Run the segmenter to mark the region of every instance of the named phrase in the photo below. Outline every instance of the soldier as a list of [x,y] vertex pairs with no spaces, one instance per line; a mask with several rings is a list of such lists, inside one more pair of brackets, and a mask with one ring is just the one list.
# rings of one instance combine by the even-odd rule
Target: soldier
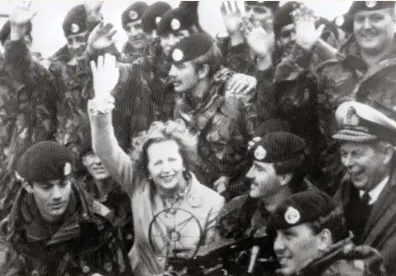
[[350,238],[342,214],[333,200],[325,194],[317,191],[306,191],[299,193],[293,194],[279,205],[269,219],[266,230],[275,237],[274,250],[280,265],[278,272],[282,275],[318,276],[353,275],[369,275],[386,276],[381,257],[377,251],[367,246],[354,246]]
[[124,45],[122,51],[124,55],[122,59],[124,63],[125,62],[132,62],[142,55],[143,50],[144,50],[148,43],[148,38],[146,33],[144,32],[142,22],[142,17],[148,7],[146,3],[138,1],[128,7],[122,14],[121,18],[122,26],[126,33],[128,37],[128,41]]
[[[262,59],[255,50],[257,48],[252,43],[252,38],[246,35],[247,30],[242,22],[249,22],[255,26],[262,28],[267,32],[272,33],[272,25],[273,17],[279,6],[279,1],[244,1],[244,7],[240,7],[236,1],[222,1],[221,11],[224,19],[224,23],[227,29],[227,34],[221,33],[216,36],[219,41],[219,46],[223,53],[225,61],[224,62],[227,67],[238,72],[255,75],[256,71],[256,66],[258,66],[259,71],[263,71],[271,67],[271,62],[267,63],[266,67]],[[266,49],[269,53],[264,53],[271,59],[272,53],[270,49]],[[255,34],[260,33],[257,30]],[[245,20],[241,20],[243,16]]]
[[200,160],[198,167],[207,180],[202,182],[210,184],[216,189],[220,186],[234,185],[243,178],[247,168],[245,157],[246,146],[253,133],[247,115],[244,104],[244,94],[242,98],[228,93],[227,86],[232,72],[225,74],[220,72],[222,55],[212,38],[205,34],[194,34],[180,40],[171,52],[172,64],[169,74],[176,93],[178,93],[176,106],[174,112],[174,118],[183,120],[191,131],[198,136],[198,147]]
[[0,64],[0,106],[2,106],[0,114],[0,145],[1,163],[0,174],[1,200],[0,207],[1,211],[0,218],[4,218],[9,212],[16,194],[20,187],[14,176],[14,171],[18,158],[32,145],[40,141],[53,139],[57,126],[57,108],[56,86],[50,74],[39,63],[32,59],[29,47],[26,42],[29,41],[31,26],[30,20],[34,16],[26,11],[26,7],[18,6],[10,15],[8,24],[2,30],[2,38],[5,42],[4,60]]
[[341,183],[340,189],[336,195],[337,200],[343,208],[348,226],[354,233],[356,243],[369,245],[379,250],[384,259],[384,263],[390,276],[396,273],[396,259],[394,253],[396,249],[395,204],[395,184],[394,172],[395,160],[394,151],[396,127],[396,122],[378,111],[366,105],[355,102],[347,102],[340,105],[336,112],[337,121],[341,125],[340,130],[332,137],[341,143],[340,148],[341,162],[345,168],[346,173]]
[[124,242],[124,249],[127,254],[133,245],[134,232],[133,223],[133,218],[130,198],[122,186],[112,178],[109,171],[103,164],[92,148],[92,141],[89,128],[88,128],[81,143],[82,145],[82,150],[80,154],[80,159],[86,170],[81,179],[79,179],[83,188],[96,200],[110,209],[113,213],[113,223],[118,229],[120,236]]
[[[223,209],[219,215],[218,224],[218,232],[221,239],[233,239],[238,240],[249,237],[258,239],[266,235],[265,228],[269,216],[281,202],[291,194],[309,189],[315,189],[306,177],[305,170],[305,142],[300,138],[290,133],[284,132],[273,132],[266,135],[258,141],[251,141],[252,146],[249,152],[249,160],[253,163],[247,174],[250,186],[250,191],[244,195],[232,199]],[[258,244],[262,247],[259,252],[259,258],[268,258],[271,251],[267,248],[268,244],[262,245]],[[245,270],[248,265],[245,259],[239,257],[238,266]],[[254,275],[262,275],[264,267],[258,266],[254,271]],[[273,128],[280,127],[274,124]],[[246,251],[241,254],[245,255]]]
[[40,275],[44,276],[55,275],[132,275],[128,259],[123,252],[123,245],[111,223],[111,213],[109,209],[84,193],[72,177],[73,153],[66,148],[55,142],[45,141],[37,144],[28,149],[18,162],[17,170],[19,178],[23,183],[23,187],[18,194],[16,201],[10,214],[1,224],[2,235],[0,244],[1,250],[0,270],[2,275]]

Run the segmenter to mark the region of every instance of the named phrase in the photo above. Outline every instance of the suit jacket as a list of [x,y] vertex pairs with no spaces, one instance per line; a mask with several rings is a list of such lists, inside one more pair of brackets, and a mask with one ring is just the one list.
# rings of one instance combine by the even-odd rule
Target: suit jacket
[[[362,236],[362,243],[370,246],[378,250],[383,257],[385,266],[389,275],[395,275],[396,271],[396,171],[393,171],[390,180],[376,201],[373,206]],[[347,178],[343,179],[340,189],[335,196],[336,200],[341,203],[344,212],[347,213],[348,209],[347,207],[350,201],[352,189],[355,189],[352,182]]]

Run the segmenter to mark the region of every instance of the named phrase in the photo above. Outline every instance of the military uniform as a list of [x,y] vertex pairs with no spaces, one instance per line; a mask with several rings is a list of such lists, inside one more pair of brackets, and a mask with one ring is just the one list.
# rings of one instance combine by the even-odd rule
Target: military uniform
[[[389,174],[384,180],[379,183],[372,183],[373,188],[368,191],[364,190],[369,197],[373,198],[372,191],[378,187],[382,188],[378,192],[377,198],[374,202],[366,201],[360,193],[364,191],[359,189],[354,185],[353,178],[346,172],[335,197],[342,208],[345,214],[346,221],[348,226],[355,235],[355,243],[368,245],[378,250],[381,254],[384,260],[384,264],[390,276],[396,272],[395,260],[396,241],[395,220],[396,216],[395,207],[396,192],[395,185],[395,162],[393,156],[391,162],[388,166],[391,166]],[[373,145],[378,141],[383,141],[395,145],[396,122],[383,114],[369,106],[356,102],[346,102],[339,106],[336,112],[336,118],[339,125],[339,131],[332,137],[336,140],[343,143],[351,143],[359,145],[359,143]],[[378,173],[376,170],[372,173]]]
[[[258,240],[257,244],[261,247],[258,258],[269,260],[274,256],[272,250],[272,239],[268,238],[266,242],[260,243],[259,239],[268,236],[266,229],[268,219],[271,214],[265,207],[265,203],[259,198],[253,198],[247,194],[232,199],[222,210],[218,217],[217,229],[220,239],[233,239],[237,241],[248,237],[253,238]],[[283,161],[292,160],[293,156],[301,154],[303,152],[305,145],[303,141],[290,133],[276,132],[269,133],[260,140],[256,142],[250,150],[250,160],[268,163],[275,163],[282,160]],[[287,184],[292,193],[316,189],[304,174],[297,175],[298,171],[293,177],[290,183]],[[268,267],[257,264],[253,275],[273,275]],[[238,257],[233,261],[237,260],[237,265],[241,270],[246,270],[248,266],[248,260]],[[239,255],[245,255],[245,251]]]
[[4,58],[1,63],[0,74],[0,104],[1,108],[0,115],[0,143],[1,165],[0,174],[1,190],[1,218],[8,214],[13,202],[15,196],[20,187],[14,176],[13,171],[15,168],[16,162],[26,149],[35,143],[45,140],[52,140],[57,127],[57,118],[56,120],[57,108],[56,104],[57,99],[55,82],[49,73],[38,63],[32,60],[25,43],[21,40],[18,41],[10,41],[6,43]]
[[[244,177],[248,165],[246,161],[246,146],[253,134],[252,126],[249,120],[248,115],[243,102],[234,95],[227,95],[227,82],[233,74],[229,70],[225,69],[215,73],[198,104],[192,105],[192,98],[187,94],[183,93],[177,98],[174,113],[174,118],[183,120],[191,131],[198,135],[198,148],[199,160],[197,166],[203,178],[202,182],[210,185],[220,177],[225,176],[229,177],[231,182],[229,189],[231,190],[244,183]],[[177,44],[172,52],[172,58],[174,63],[186,62],[202,55],[213,45],[213,41],[207,36],[203,34],[196,34],[183,39]],[[177,53],[181,53],[182,57],[181,61],[177,56]]]
[[[303,241],[297,239],[293,241],[293,237],[285,237],[281,238],[277,235],[275,243],[281,243],[284,245],[275,244],[274,249],[279,255],[285,254],[284,250],[294,258],[294,254],[298,253],[303,255],[290,271],[290,265],[285,264],[284,269],[288,270],[287,275],[300,276],[321,275],[319,276],[354,275],[358,276],[371,275],[383,276],[388,275],[385,271],[379,252],[368,246],[355,246],[351,241],[351,236],[348,237],[348,232],[343,221],[342,214],[337,208],[336,202],[327,195],[317,191],[304,191],[306,192],[297,193],[284,200],[276,209],[268,221],[268,231],[271,236],[296,226],[305,225],[311,229],[310,223],[315,223],[319,233],[312,235],[311,239],[316,239],[320,232],[325,229],[329,230],[332,236],[332,240],[326,249],[317,250],[317,256],[309,258],[304,252],[289,251],[289,243],[284,241],[290,239],[290,245],[298,246],[302,246]],[[282,275],[282,267],[278,272]]]
[[[112,222],[112,214],[108,208],[96,201],[82,190],[79,184],[71,178],[73,159],[73,153],[58,143],[49,141],[45,141],[36,144],[28,149],[18,161],[17,170],[18,179],[25,184],[20,190],[10,213],[2,222],[0,226],[1,237],[0,242],[0,271],[2,275],[36,275],[49,276],[82,275],[98,273],[102,275],[132,275],[122,243]],[[63,200],[68,201],[61,214],[55,214],[47,207],[43,207],[43,201],[47,204],[56,204]],[[52,191],[37,197],[37,183],[47,183],[48,186],[39,186],[44,190]],[[52,194],[55,184],[59,194],[53,196]],[[52,219],[44,219],[42,212]]]

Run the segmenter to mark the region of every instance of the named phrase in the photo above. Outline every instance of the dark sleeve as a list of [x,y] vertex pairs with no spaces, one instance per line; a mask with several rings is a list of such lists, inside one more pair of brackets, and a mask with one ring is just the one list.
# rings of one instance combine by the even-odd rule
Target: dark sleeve
[[7,276],[28,276],[28,274],[25,270],[25,267],[23,266],[22,257],[17,255],[17,253],[9,242],[2,240],[0,242],[0,275]]

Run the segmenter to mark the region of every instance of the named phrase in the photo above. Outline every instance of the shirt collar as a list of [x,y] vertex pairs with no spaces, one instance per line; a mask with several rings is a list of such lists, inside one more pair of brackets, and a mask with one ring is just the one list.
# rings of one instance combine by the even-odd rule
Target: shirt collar
[[[379,196],[385,187],[386,185],[389,181],[389,176],[387,176],[384,180],[379,183],[376,187],[369,192],[370,199],[369,204],[370,205],[374,204],[377,200]],[[361,198],[365,192],[365,191],[360,190],[359,192],[360,196]]]

